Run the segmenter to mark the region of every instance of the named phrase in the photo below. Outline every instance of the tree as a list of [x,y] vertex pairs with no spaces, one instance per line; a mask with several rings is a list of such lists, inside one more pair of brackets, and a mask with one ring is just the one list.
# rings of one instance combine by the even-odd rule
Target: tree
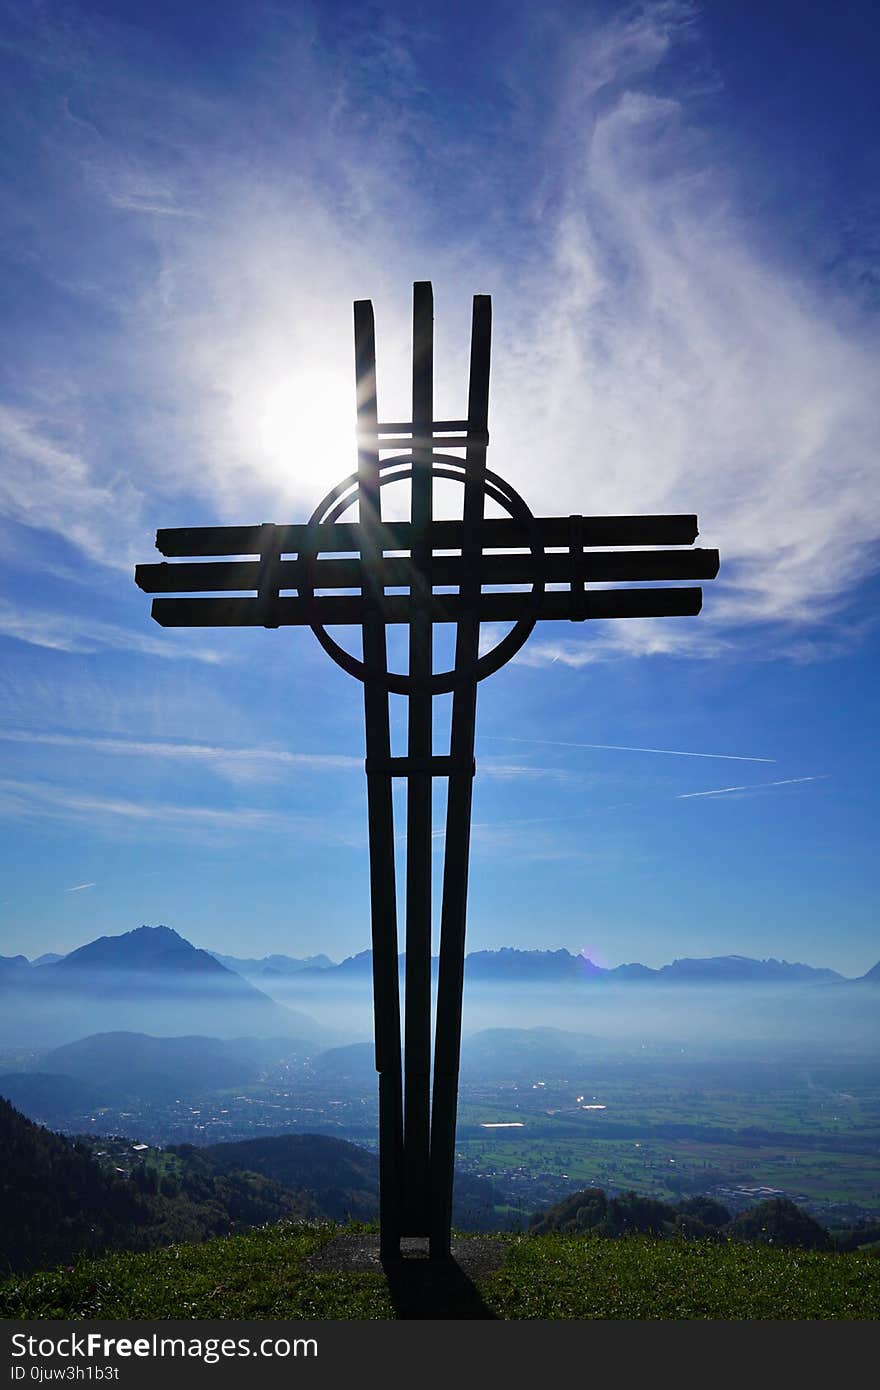
[[767,1200],[739,1215],[731,1225],[731,1235],[736,1239],[814,1250],[826,1250],[831,1248],[832,1242],[828,1232],[805,1211],[786,1198],[779,1197]]

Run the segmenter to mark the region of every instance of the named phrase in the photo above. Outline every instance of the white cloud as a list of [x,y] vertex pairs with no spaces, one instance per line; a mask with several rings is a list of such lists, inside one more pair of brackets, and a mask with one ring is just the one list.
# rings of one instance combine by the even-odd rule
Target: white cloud
[[0,779],[0,815],[48,817],[85,822],[97,832],[115,834],[128,825],[148,833],[152,828],[167,836],[169,830],[199,839],[232,836],[255,831],[288,837],[292,834],[310,841],[361,846],[365,837],[338,824],[330,826],[311,817],[292,814],[269,807],[222,807],[155,802],[119,796],[107,796],[36,780]]
[[[536,634],[518,660],[576,666],[629,655],[718,656],[739,648],[739,628],[762,629],[783,654],[828,651],[820,625],[834,623],[875,563],[880,506],[875,460],[880,414],[875,376],[876,342],[865,329],[841,328],[832,296],[765,251],[747,210],[742,171],[726,167],[709,129],[699,130],[691,99],[707,82],[692,6],[658,2],[565,30],[544,94],[552,106],[524,140],[485,151],[474,133],[467,168],[482,166],[497,193],[470,232],[471,206],[454,247],[441,232],[424,170],[450,177],[464,137],[450,135],[439,106],[412,118],[399,97],[422,77],[417,43],[387,26],[331,57],[321,51],[309,20],[275,21],[266,62],[254,61],[241,93],[223,100],[156,81],[149,110],[162,113],[154,139],[138,103],[125,107],[126,71],[120,54],[90,129],[66,117],[57,148],[85,169],[106,213],[132,212],[113,232],[139,269],[114,289],[120,362],[102,364],[121,394],[135,381],[151,406],[137,418],[138,482],[92,449],[88,372],[63,366],[76,418],[6,410],[0,432],[16,468],[2,503],[12,517],[65,534],[92,559],[113,560],[105,540],[116,526],[118,556],[148,555],[146,516],[170,524],[201,520],[296,519],[353,466],[353,444],[336,444],[336,423],[352,414],[350,300],[368,295],[376,301],[382,413],[395,414],[407,396],[409,280],[433,274],[437,289],[438,410],[456,415],[463,409],[469,295],[475,290],[496,292],[490,464],[509,477],[536,511],[603,513],[697,511],[706,545],[718,545],[723,562],[700,619],[601,623],[562,638]],[[288,383],[309,371],[329,380],[325,433],[265,424]],[[671,54],[680,57],[675,97],[662,86],[662,65]],[[511,82],[511,110],[529,105]]]
[[66,611],[53,611],[27,606],[17,606],[5,599],[0,599],[0,634],[36,646],[58,651],[84,654],[107,650],[131,651],[167,659],[179,658],[210,664],[217,664],[227,659],[223,653],[211,648],[186,644],[163,635],[157,637],[95,618],[88,618]]
[[[536,511],[605,513],[697,511],[705,543],[722,550],[721,578],[708,588],[702,619],[594,623],[577,635],[548,640],[537,633],[518,659],[532,666],[554,660],[575,666],[628,655],[717,656],[731,649],[738,626],[805,629],[833,620],[874,564],[880,507],[874,456],[880,416],[875,383],[876,344],[838,326],[833,301],[761,252],[736,199],[738,175],[715,165],[711,140],[690,126],[687,103],[651,91],[656,65],[680,39],[686,11],[662,4],[572,42],[569,79],[544,151],[546,164],[560,169],[556,212],[541,223],[548,265],[517,280],[505,263],[480,254],[468,278],[458,265],[438,286],[437,317],[456,316],[471,289],[498,286],[490,461],[511,477]],[[352,266],[377,301],[380,364],[406,381],[401,289],[392,286],[369,224],[380,208],[368,207],[363,245],[351,245],[349,229],[315,195],[298,201],[299,232],[286,242],[288,209],[263,207],[239,232],[238,249],[259,248],[216,334],[206,334],[203,319],[183,321],[187,356],[224,392],[208,432],[224,512],[240,506],[248,490],[270,490],[300,506],[347,463],[291,455],[279,472],[245,473],[246,441],[229,429],[235,417],[245,431],[273,369],[300,370],[306,356],[296,324],[312,325],[309,352],[335,372],[349,367],[347,286]],[[218,244],[204,262],[200,294],[208,299],[212,276],[226,267],[233,248]],[[444,393],[461,364],[437,357]],[[303,233],[312,243],[309,281],[304,283]],[[339,408],[350,409],[341,376]],[[382,238],[396,240],[385,217]]]
[[[519,659],[532,664],[556,659],[575,665],[636,651],[711,656],[727,649],[733,627],[756,623],[804,627],[831,620],[875,564],[880,502],[875,460],[880,404],[874,385],[877,342],[837,323],[833,298],[762,253],[737,198],[737,176],[717,166],[710,140],[689,126],[687,104],[650,91],[653,61],[675,36],[676,13],[661,5],[641,11],[642,38],[636,43],[631,23],[610,26],[595,59],[589,42],[574,48],[564,127],[572,135],[561,208],[552,239],[551,275],[537,278],[533,298],[542,313],[524,337],[541,345],[533,363],[509,364],[495,399],[495,439],[508,456],[517,438],[541,440],[541,466],[527,495],[542,506],[602,513],[697,511],[704,543],[720,547],[721,578],[707,588],[703,617],[677,628],[669,622],[617,623],[613,634],[529,644]],[[607,100],[600,110],[592,98],[603,83]],[[526,486],[524,461],[514,479]]]
[[86,428],[81,405],[68,396],[47,400],[39,414],[0,403],[0,514],[38,530],[55,531],[92,560],[107,566],[128,563],[112,540],[118,512],[132,513],[135,490],[119,478],[111,481],[100,476],[96,458],[88,458],[81,436]]
[[98,754],[189,762],[208,767],[236,782],[262,780],[268,776],[277,776],[296,771],[363,771],[363,759],[339,754],[303,754],[281,749],[232,747],[201,744],[37,732],[28,730],[0,730],[0,740],[21,744],[79,749]]

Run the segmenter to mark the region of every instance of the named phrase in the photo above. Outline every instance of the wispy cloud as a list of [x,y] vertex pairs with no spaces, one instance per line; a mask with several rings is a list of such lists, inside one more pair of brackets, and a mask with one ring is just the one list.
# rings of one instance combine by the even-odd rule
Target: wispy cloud
[[269,748],[250,748],[40,732],[25,730],[0,730],[0,740],[19,744],[69,748],[113,756],[155,758],[187,762],[208,767],[235,780],[259,780],[266,776],[291,771],[342,771],[363,770],[363,759],[341,754],[308,754]]
[[480,758],[479,771],[482,779],[500,781],[549,781],[564,783],[580,780],[571,769],[551,766],[540,766],[522,763],[505,763],[494,761],[490,758]]
[[[848,320],[831,292],[764,248],[741,177],[701,116],[707,69],[694,8],[659,0],[559,24],[557,48],[542,54],[541,92],[524,90],[529,26],[510,31],[521,52],[501,70],[517,138],[501,141],[486,111],[466,135],[451,130],[441,102],[413,114],[399,94],[429,87],[423,61],[431,34],[353,21],[332,51],[317,42],[312,20],[266,11],[249,32],[255,48],[239,87],[222,93],[151,68],[148,104],[129,56],[141,50],[104,32],[69,50],[44,17],[29,49],[50,71],[62,115],[48,142],[59,189],[75,168],[86,181],[95,236],[42,248],[46,274],[74,278],[85,300],[113,310],[115,328],[97,354],[61,354],[23,384],[26,408],[7,406],[0,432],[15,467],[2,503],[13,518],[64,534],[95,560],[131,556],[147,537],[146,512],[188,520],[195,499],[204,520],[293,519],[354,464],[350,420],[350,299],[370,294],[378,304],[382,410],[395,414],[408,376],[408,282],[433,270],[446,341],[438,355],[438,408],[455,417],[463,408],[468,302],[472,290],[496,290],[491,453],[536,512],[699,512],[705,543],[720,547],[723,565],[700,620],[604,624],[565,639],[538,637],[519,654],[521,662],[573,666],[634,655],[719,656],[738,647],[743,626],[789,651],[779,634],[814,634],[844,611],[856,587],[875,568],[880,512],[875,456],[880,425],[875,330]],[[481,209],[480,233],[453,246],[438,231],[434,192],[455,170],[459,209]],[[285,393],[322,375],[322,429],[310,434]],[[113,398],[137,399],[112,450],[94,444],[113,420]],[[89,120],[71,117],[83,81],[90,83]],[[45,406],[48,380],[64,408]],[[134,434],[138,470],[125,466]]]
[[65,889],[64,892],[69,893],[78,892],[90,889],[96,886],[96,882],[89,882],[87,883],[79,884]]
[[684,793],[677,794],[676,799],[690,799],[708,797],[714,797],[738,793],[757,791],[773,788],[823,780],[831,774],[819,774],[805,777],[782,779],[768,783],[733,786],[696,792]]
[[622,745],[609,745],[597,743],[576,742],[523,738],[513,736],[481,735],[480,739],[558,747],[661,754],[670,756],[770,763],[775,762],[775,759],[750,755],[737,755],[696,751],[673,750]]
[[705,659],[715,658],[734,650],[731,637],[722,636],[717,627],[699,619],[668,618],[661,621],[652,619],[590,620],[584,625],[583,636],[565,637],[550,636],[541,631],[521,649],[514,659],[519,664],[534,668],[558,664],[576,670],[595,664],[618,661],[623,658],[660,656]]
[[[275,748],[243,747],[42,732],[23,729],[0,729],[0,741],[25,745],[67,748],[114,756],[174,760],[208,767],[234,781],[256,781],[293,771],[310,772],[363,772],[363,758],[343,754],[294,752]],[[485,780],[504,781],[538,781],[569,782],[580,779],[570,769],[519,763],[514,764],[486,758],[480,761],[480,773]]]
[[213,665],[228,659],[223,652],[203,645],[168,638],[165,634],[157,637],[96,618],[90,618],[66,611],[52,611],[0,599],[0,634],[31,645],[57,651],[87,654],[107,650],[136,652],[165,659],[185,659]]
[[101,795],[37,780],[0,779],[0,812],[20,816],[53,817],[86,821],[94,829],[113,834],[126,825],[146,830],[153,828],[166,835],[169,829],[199,838],[254,832],[276,833],[288,836],[293,832],[306,840],[361,846],[365,837],[358,831],[351,832],[338,821],[331,825],[308,816],[293,814],[270,807],[218,807],[207,805],[186,805]]
[[104,476],[99,451],[83,442],[88,428],[83,404],[72,395],[69,387],[59,385],[54,392],[45,393],[37,408],[28,409],[0,403],[0,453],[4,459],[0,477],[0,514],[38,530],[51,530],[99,564],[128,567],[129,558],[120,542],[120,515],[132,522],[139,509],[138,493],[124,475]]

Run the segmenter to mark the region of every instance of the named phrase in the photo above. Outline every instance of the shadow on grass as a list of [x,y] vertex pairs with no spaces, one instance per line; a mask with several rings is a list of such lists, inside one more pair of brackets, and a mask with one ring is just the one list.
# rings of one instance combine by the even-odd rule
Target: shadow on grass
[[496,1319],[495,1315],[485,1303],[479,1290],[453,1257],[445,1260],[409,1259],[382,1259],[382,1267],[388,1282],[389,1293],[398,1319]]
[[370,1232],[342,1232],[312,1251],[303,1261],[303,1269],[322,1273],[371,1274],[384,1276],[396,1317],[403,1319],[497,1319],[480,1294],[477,1284],[502,1266],[508,1248],[506,1243],[496,1238],[481,1236],[452,1239],[451,1256],[445,1259],[429,1258],[427,1239],[407,1236],[400,1241],[400,1254],[382,1257],[379,1234]]

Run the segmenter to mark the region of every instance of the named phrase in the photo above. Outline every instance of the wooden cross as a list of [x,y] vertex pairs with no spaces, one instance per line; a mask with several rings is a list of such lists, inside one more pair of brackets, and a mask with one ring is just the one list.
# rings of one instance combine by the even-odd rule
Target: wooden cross
[[[256,557],[138,565],[135,581],[154,598],[151,616],[167,627],[309,625],[329,656],[364,684],[376,1066],[379,1082],[381,1252],[385,1259],[398,1256],[401,1236],[429,1236],[432,1259],[449,1255],[464,964],[477,683],[514,657],[539,621],[697,615],[703,592],[696,587],[595,589],[593,583],[711,579],[718,573],[718,551],[689,549],[698,534],[695,515],[535,517],[514,488],[487,468],[491,298],[474,296],[467,419],[437,421],[433,409],[433,296],[430,282],[417,282],[413,302],[412,420],[380,424],[377,411],[374,318],[370,300],[354,303],[358,469],[324,497],[306,524],[160,529],[156,548],[168,557]],[[433,1080],[430,1072],[432,779],[448,779]],[[405,1035],[401,1052],[392,780],[397,776],[407,782],[405,914]],[[462,519],[440,520],[433,517],[433,482],[439,478],[463,484]],[[410,521],[382,521],[382,487],[401,478],[411,485]],[[433,696],[453,692],[449,754],[433,754]],[[408,753],[391,757],[389,694],[408,697]],[[405,673],[389,670],[386,625],[407,624],[410,649]],[[448,671],[433,670],[433,624],[455,625],[455,657]],[[351,655],[326,630],[342,624],[361,628],[362,656]],[[485,622],[513,624],[494,648],[480,655],[480,624]],[[486,498],[500,505],[506,516],[485,517]],[[525,585],[531,589],[484,591],[484,586]],[[358,521],[340,519],[356,504]]]

